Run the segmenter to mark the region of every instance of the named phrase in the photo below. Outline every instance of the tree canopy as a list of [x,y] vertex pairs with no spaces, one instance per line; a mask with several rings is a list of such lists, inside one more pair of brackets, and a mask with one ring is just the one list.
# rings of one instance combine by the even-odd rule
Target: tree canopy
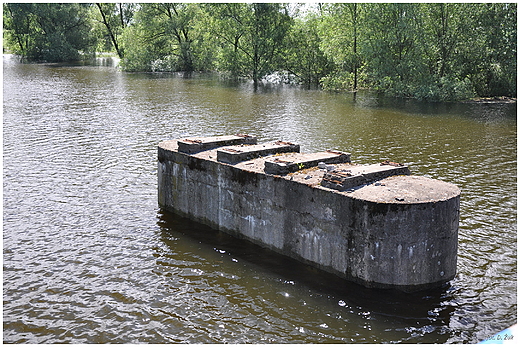
[[11,4],[4,4],[4,44],[15,52],[31,60],[41,60],[54,62],[75,60],[79,58],[79,51],[88,52],[92,46],[94,39],[90,34],[91,24],[88,20],[88,5],[80,4],[52,4],[40,3],[36,4],[26,3],[15,3]]
[[477,96],[516,96],[517,5],[512,3],[325,3],[304,5],[272,3],[100,3],[84,4],[5,3],[3,7],[4,33],[4,48],[31,61],[68,61],[110,50],[121,58],[121,68],[128,71],[213,71],[231,78],[250,78],[256,84],[273,72],[290,76],[290,80],[309,86],[314,85],[330,90],[353,90],[369,88],[391,95],[430,100],[459,100]]

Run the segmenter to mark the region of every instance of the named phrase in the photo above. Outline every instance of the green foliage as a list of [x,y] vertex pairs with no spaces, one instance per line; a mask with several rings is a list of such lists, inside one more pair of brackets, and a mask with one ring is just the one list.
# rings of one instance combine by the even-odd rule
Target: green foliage
[[436,84],[434,80],[430,83],[424,83],[415,87],[411,92],[411,96],[420,100],[435,101],[443,100],[444,101],[453,101],[470,99],[475,96],[473,85],[469,79],[460,80],[442,76]]
[[248,23],[250,20],[251,13],[249,5],[242,3],[228,3],[226,4],[209,4],[204,7],[209,19],[208,24],[209,31],[212,37],[218,44],[218,48],[216,60],[216,67],[218,71],[225,73],[234,78],[249,76],[251,75],[248,69],[248,53],[249,49],[248,42]]
[[359,50],[361,41],[366,30],[366,23],[365,14],[368,4],[347,3],[345,4],[329,4],[324,6],[319,27],[321,39],[320,47],[335,64],[336,69],[327,76],[321,79],[325,89],[332,90],[357,90],[360,70],[364,64],[364,60]]
[[136,24],[126,29],[123,33],[121,39],[125,48],[125,53],[124,57],[121,61],[120,64],[125,71],[152,71],[152,62],[156,60],[158,55],[154,52],[153,47],[149,47],[147,43],[147,36]]
[[282,5],[274,3],[251,3],[245,4],[231,3],[207,5],[206,10],[212,13],[213,18],[211,32],[218,41],[220,46],[218,57],[218,66],[221,71],[229,71],[234,77],[245,76],[253,79],[255,85],[266,75],[275,71],[280,70],[284,62],[283,55],[285,51],[287,35],[292,23],[291,17],[287,14]]
[[77,60],[80,56],[80,52],[86,53],[91,52],[95,44],[95,38],[90,35],[91,23],[89,22],[88,9],[89,5],[73,3],[61,4],[53,4],[37,3],[31,4],[12,3],[4,5],[4,35],[7,46],[13,51],[31,60],[46,61],[52,62]]
[[367,25],[367,36],[363,39],[362,53],[366,60],[368,80],[375,88],[401,96],[410,96],[410,87],[425,79],[428,69],[423,58],[423,41],[420,28],[422,18],[418,12],[417,4],[403,3],[395,4],[373,4],[366,17]]
[[285,46],[285,38],[291,24],[291,19],[280,4],[272,3],[257,3],[252,4],[253,16],[249,26],[250,40],[249,62],[253,80],[255,84],[264,76],[277,70],[277,67],[281,66],[281,61]]
[[[3,6],[4,30],[4,45],[11,51],[32,60],[62,61],[79,59],[81,53],[100,51],[114,51],[121,57],[121,68],[130,71],[216,71],[233,78],[251,78],[256,86],[260,80],[271,73],[289,74],[293,80],[305,85],[319,85],[328,90],[354,90],[368,88],[390,95],[428,100],[460,100],[476,96],[516,96],[517,56],[517,4],[510,3],[336,3],[308,6],[274,3],[148,3],[138,4],[110,3],[80,4],[10,3]],[[299,8],[307,10],[305,14],[297,13]]]
[[347,91],[352,90],[353,83],[354,79],[352,72],[343,71],[339,70],[335,70],[334,72],[328,74],[320,79],[320,82],[324,90],[335,91]]
[[120,58],[124,58],[124,49],[122,46],[121,39],[123,32],[131,23],[136,8],[136,4],[130,3],[126,4],[120,3],[96,3],[93,8],[95,23],[93,27],[99,39],[99,43],[101,44],[101,51],[111,51],[113,48]]
[[470,75],[475,82],[479,81],[480,83],[475,83],[475,88],[479,95],[493,96],[503,95],[512,96],[516,96],[517,62],[516,41],[517,43],[517,4],[488,3],[475,5],[475,14],[474,18],[477,24],[475,34],[480,36],[479,45],[480,50],[476,52],[478,64],[474,64]]
[[[322,34],[322,44],[325,51],[335,61],[337,69],[321,80],[325,89],[349,89],[353,82],[353,66],[359,66],[362,86],[375,89],[390,95],[431,100],[458,100],[470,98],[476,95],[483,96],[501,95],[516,96],[516,4],[467,4],[443,3],[425,4],[402,3],[357,4],[358,21],[354,21],[354,4],[330,4],[324,8]],[[355,53],[353,47],[355,27],[358,47]]]
[[198,70],[206,70],[210,68],[212,63],[212,45],[201,25],[207,22],[205,18],[206,14],[201,10],[200,5],[193,3],[175,3],[169,4],[145,3],[140,5],[140,9],[134,16],[135,21],[134,25],[126,30],[123,40],[126,51],[122,65],[126,70],[149,71],[183,71],[188,73]]
[[301,83],[307,86],[319,86],[321,81],[325,76],[333,71],[333,63],[325,54],[320,47],[321,40],[318,29],[320,18],[314,14],[310,14],[304,20],[297,19],[288,34],[287,48],[285,55],[285,70],[296,76],[297,80]]

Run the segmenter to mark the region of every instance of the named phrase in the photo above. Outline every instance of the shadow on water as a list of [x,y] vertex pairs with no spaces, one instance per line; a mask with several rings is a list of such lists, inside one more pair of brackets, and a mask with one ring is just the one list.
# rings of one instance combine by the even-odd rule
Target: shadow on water
[[345,94],[345,98],[347,102],[355,104],[359,107],[376,109],[391,110],[402,113],[413,115],[442,116],[447,115],[461,116],[475,121],[488,123],[509,120],[516,120],[517,114],[517,102],[442,102],[424,101],[408,98],[395,98],[368,91],[362,91],[355,94]]
[[[367,288],[297,261],[243,239],[240,239],[160,208],[157,221],[161,231],[161,240],[174,254],[176,245],[169,241],[180,237],[189,239],[193,243],[201,244],[210,249],[217,249],[240,262],[245,262],[266,276],[266,281],[277,279],[281,282],[291,282],[303,287],[310,292],[331,302],[339,302],[339,305],[354,308],[351,314],[356,315],[368,313],[373,321],[392,326],[387,331],[396,330],[408,336],[392,340],[396,342],[429,342],[442,343],[448,341],[450,320],[456,308],[452,294],[456,290],[448,283],[435,289],[409,293],[396,290]],[[414,337],[429,334],[428,341],[420,340],[415,341]],[[380,336],[381,342],[389,340]]]

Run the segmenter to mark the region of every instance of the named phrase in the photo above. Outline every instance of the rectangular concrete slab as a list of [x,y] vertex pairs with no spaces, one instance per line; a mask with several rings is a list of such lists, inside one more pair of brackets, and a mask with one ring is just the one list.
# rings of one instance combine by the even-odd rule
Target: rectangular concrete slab
[[358,186],[371,183],[387,177],[399,175],[410,175],[410,171],[408,167],[404,165],[378,164],[371,165],[351,167],[353,169],[327,172],[324,176],[321,182],[321,186],[342,191]]
[[257,142],[256,137],[248,135],[242,134],[238,134],[236,135],[226,136],[204,137],[192,137],[180,140],[177,141],[178,145],[178,150],[183,153],[192,154],[211,149],[219,147],[226,146],[245,144],[256,144]]
[[330,150],[329,151],[314,153],[292,155],[290,156],[281,156],[266,160],[264,169],[265,173],[283,175],[300,170],[316,166],[321,162],[328,164],[341,163],[345,163],[350,162],[350,153]]
[[298,152],[300,151],[300,146],[289,142],[279,141],[253,145],[240,145],[221,148],[217,150],[217,160],[224,163],[235,164],[244,161],[264,156],[272,155],[277,153]]

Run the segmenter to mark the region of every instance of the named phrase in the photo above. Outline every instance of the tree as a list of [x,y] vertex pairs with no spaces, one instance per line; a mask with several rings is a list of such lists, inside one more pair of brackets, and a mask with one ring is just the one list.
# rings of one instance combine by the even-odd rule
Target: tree
[[123,65],[126,69],[132,70],[171,71],[183,71],[187,73],[203,68],[196,65],[200,62],[208,62],[207,57],[203,56],[208,53],[201,45],[206,43],[204,33],[199,27],[199,21],[203,21],[204,14],[201,9],[199,4],[191,3],[143,3],[134,16],[135,22],[132,28],[126,32],[124,41],[126,49]]
[[73,3],[61,4],[49,4],[41,3],[27,4],[12,3],[4,5],[4,28],[8,45],[13,51],[31,60],[42,60],[52,62],[78,60],[80,52],[87,53],[91,51],[95,45],[95,39],[90,34],[91,24],[88,19],[88,9],[89,5]]
[[330,89],[354,88],[360,75],[365,87],[371,87],[388,94],[431,100],[457,100],[470,98],[476,93],[480,95],[516,95],[516,4],[454,4],[450,3],[418,4],[405,3],[391,4],[323,4],[323,17],[320,31],[322,48],[336,64],[336,69],[322,80],[323,87]]
[[282,13],[283,9],[279,4],[273,3],[268,4],[264,3],[252,3],[253,15],[250,28],[251,45],[250,58],[253,81],[256,87],[259,80],[269,73],[275,71],[277,67],[282,66],[280,63],[281,53],[283,52],[286,34],[291,24],[291,19],[286,12]]
[[474,8],[474,39],[472,41],[479,49],[473,57],[475,64],[472,65],[473,69],[469,71],[478,94],[485,96],[497,96],[501,95],[516,96],[517,60],[517,4],[491,3],[485,3],[483,4],[472,4]]
[[309,11],[305,17],[296,12],[302,6],[273,3],[152,3],[134,4],[112,3],[81,4],[9,3],[3,5],[4,43],[11,51],[31,60],[60,61],[75,60],[98,49],[114,50],[121,58],[121,66],[128,71],[208,71],[216,69],[231,76],[252,78],[256,89],[261,79],[272,72],[290,72],[301,83],[308,85],[320,83],[326,89],[341,89],[356,90],[361,87],[373,88],[390,95],[432,100],[458,100],[471,97],[476,93],[481,96],[516,96],[517,54],[517,5],[513,3],[479,3],[475,4],[435,3],[345,3],[321,4],[304,8]]
[[319,86],[321,79],[333,70],[333,62],[327,58],[325,54],[320,47],[321,41],[318,29],[320,19],[315,13],[311,13],[304,19],[296,19],[288,35],[288,42],[285,55],[285,59],[286,63],[285,68],[288,72],[296,76],[299,82],[309,87],[312,85]]
[[320,25],[321,41],[321,47],[335,63],[338,69],[334,74],[330,75],[324,81],[329,89],[347,89],[358,90],[359,72],[363,64],[363,60],[359,50],[359,44],[361,41],[361,35],[365,30],[362,26],[364,13],[366,4],[348,3],[343,4],[329,4],[322,7],[323,13],[323,20]]
[[474,95],[474,89],[468,75],[463,72],[461,54],[472,40],[470,34],[472,30],[471,9],[469,12],[467,4],[443,3],[436,3],[432,4],[423,4],[421,8],[423,22],[422,22],[424,58],[429,72],[413,86],[413,96],[420,99],[449,101],[469,98]]
[[226,4],[210,4],[206,5],[205,9],[210,15],[211,20],[209,26],[212,37],[219,42],[219,57],[217,65],[218,69],[222,72],[226,72],[234,78],[248,75],[246,65],[247,48],[246,47],[247,24],[250,13],[249,5],[242,3],[228,3]]
[[458,15],[460,4],[450,3],[435,3],[424,5],[425,21],[425,30],[431,35],[429,40],[430,46],[430,60],[431,66],[435,69],[430,72],[435,74],[441,78],[451,74],[453,66],[452,56],[456,52],[460,34],[460,27],[461,19]]
[[124,30],[131,22],[136,4],[128,3],[130,4],[116,3],[95,3],[99,13],[99,19],[97,19],[106,29],[109,38],[119,58],[123,58],[124,52],[120,43],[121,39],[120,38]]
[[412,93],[410,87],[423,80],[428,71],[424,61],[422,21],[421,14],[418,10],[418,4],[405,3],[385,4],[372,4],[366,18],[368,26],[367,34],[363,43],[364,56],[367,61],[367,73],[372,84],[381,90],[388,91],[397,95],[408,96]]
[[32,8],[32,4],[21,3],[19,4],[4,4],[3,7],[4,29],[4,39],[11,50],[23,56],[28,56],[30,50],[34,21],[31,14]]
[[460,99],[469,97],[473,93],[482,96],[504,95],[511,96],[516,95],[516,4],[426,4],[424,10],[427,14],[425,30],[428,36],[429,48],[429,65],[436,68],[432,72],[433,79],[431,86],[438,86],[439,99]]
[[215,21],[212,29],[215,36],[220,40],[222,49],[221,59],[225,62],[220,66],[227,66],[230,70],[253,79],[255,89],[262,77],[284,67],[282,55],[285,47],[286,37],[292,21],[286,10],[281,4],[273,3],[253,3],[251,4],[214,4],[211,8],[215,9]]

